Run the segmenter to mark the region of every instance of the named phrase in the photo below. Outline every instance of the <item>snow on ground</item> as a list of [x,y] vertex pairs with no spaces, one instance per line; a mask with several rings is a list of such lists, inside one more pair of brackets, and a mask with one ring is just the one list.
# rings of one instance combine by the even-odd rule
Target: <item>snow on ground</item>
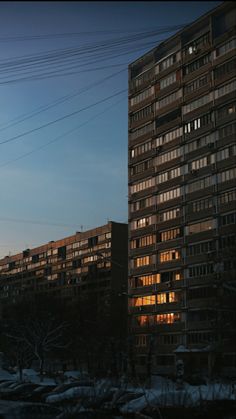
[[160,377],[156,377],[154,384],[154,388],[144,389],[144,395],[128,402],[120,408],[121,413],[125,414],[133,412],[139,412],[149,406],[181,406],[185,407],[198,406],[204,401],[225,400],[231,400],[236,401],[236,392],[232,391],[232,387],[230,384],[214,383],[206,384],[208,385],[193,386],[187,383],[183,383],[182,387],[178,388],[176,383],[172,382],[171,380]]
[[7,371],[2,369],[0,369],[0,381],[3,380],[10,380],[10,381],[14,380],[14,376]]
[[51,394],[47,396],[46,401],[48,403],[54,403],[59,402],[63,400],[69,400],[75,398],[87,398],[94,397],[95,395],[95,389],[92,387],[88,387],[83,386],[79,387],[74,387],[67,390],[61,393],[57,394]]

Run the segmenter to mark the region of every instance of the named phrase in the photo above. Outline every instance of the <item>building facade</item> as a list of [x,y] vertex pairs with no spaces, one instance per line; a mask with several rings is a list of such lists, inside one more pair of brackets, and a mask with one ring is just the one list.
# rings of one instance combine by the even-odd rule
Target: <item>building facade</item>
[[186,371],[217,373],[223,371],[227,374],[236,373],[235,319],[236,287],[236,226],[236,73],[236,11],[234,2],[225,2],[216,8],[162,43],[129,66],[129,332],[133,347],[137,371],[170,374],[175,372],[176,360],[180,358],[184,361]]
[[85,232],[79,232],[62,240],[52,241],[39,247],[25,250],[21,253],[0,260],[0,303],[2,308],[6,305],[11,304],[20,300],[30,298],[34,294],[47,294],[60,298],[69,303],[79,301],[83,304],[88,304],[95,315],[94,322],[99,324],[101,317],[109,320],[113,326],[113,332],[122,337],[126,332],[126,318],[127,314],[126,299],[122,296],[127,290],[127,224],[111,222],[105,225]]

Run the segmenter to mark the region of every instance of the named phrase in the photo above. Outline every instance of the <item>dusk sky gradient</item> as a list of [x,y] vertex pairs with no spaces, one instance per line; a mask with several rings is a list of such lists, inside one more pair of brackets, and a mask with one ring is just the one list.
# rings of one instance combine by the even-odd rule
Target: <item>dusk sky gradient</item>
[[[90,1],[66,2],[2,2],[0,6],[0,144],[0,175],[0,257],[68,236],[81,229],[85,230],[106,224],[108,220],[128,222],[128,168],[128,64],[177,31],[154,36],[143,41],[150,44],[140,47],[141,40],[120,47],[120,53],[109,49],[110,58],[102,59],[97,63],[91,63],[84,67],[77,67],[76,74],[57,77],[54,73],[50,78],[12,82],[12,79],[22,77],[17,67],[11,74],[4,66],[9,59],[65,48],[79,47],[128,36],[166,26],[188,24],[223,2],[216,1],[169,1],[122,1],[94,2]],[[25,117],[42,106],[48,105],[65,95],[72,94],[118,72],[119,73],[83,93],[17,124],[15,118]],[[100,101],[123,90],[123,92],[99,104],[49,126],[9,142],[4,141]],[[65,34],[73,35],[51,37],[47,36],[43,40],[42,35]],[[95,57],[89,55],[88,60],[96,61]],[[32,40],[26,37],[41,36]],[[32,153],[22,158],[18,158],[27,153]],[[59,140],[51,142],[60,136]]]

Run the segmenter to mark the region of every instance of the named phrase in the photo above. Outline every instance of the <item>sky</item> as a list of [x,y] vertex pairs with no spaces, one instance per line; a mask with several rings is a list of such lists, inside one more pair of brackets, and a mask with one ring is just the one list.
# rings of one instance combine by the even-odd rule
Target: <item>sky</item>
[[[126,223],[128,218],[128,64],[176,32],[178,26],[188,24],[219,5],[220,1],[123,1],[100,1],[4,2],[0,2],[0,258],[36,246],[105,224],[110,220]],[[157,31],[148,37],[144,36],[149,31]]]

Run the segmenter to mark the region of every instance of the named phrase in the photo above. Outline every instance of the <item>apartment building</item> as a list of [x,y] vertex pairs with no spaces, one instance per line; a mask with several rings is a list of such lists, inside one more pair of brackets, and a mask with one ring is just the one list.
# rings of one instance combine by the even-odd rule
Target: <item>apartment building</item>
[[102,312],[113,325],[113,331],[119,335],[124,335],[126,331],[127,303],[123,293],[127,292],[127,224],[111,222],[106,225],[82,232],[77,232],[73,235],[56,241],[52,241],[39,247],[25,250],[20,253],[0,260],[0,303],[3,308],[5,304],[12,304],[22,298],[29,298],[35,293],[51,295],[67,300],[69,304],[74,301],[86,301],[97,315],[94,321],[99,323],[99,316]]
[[137,371],[141,374],[147,372],[169,374],[175,373],[177,359],[183,359],[186,373],[193,372],[236,374],[236,348],[235,344],[236,328],[235,310],[236,296],[236,137],[236,17],[235,2],[223,2],[222,4],[183,29],[129,65],[129,332],[134,350]]

